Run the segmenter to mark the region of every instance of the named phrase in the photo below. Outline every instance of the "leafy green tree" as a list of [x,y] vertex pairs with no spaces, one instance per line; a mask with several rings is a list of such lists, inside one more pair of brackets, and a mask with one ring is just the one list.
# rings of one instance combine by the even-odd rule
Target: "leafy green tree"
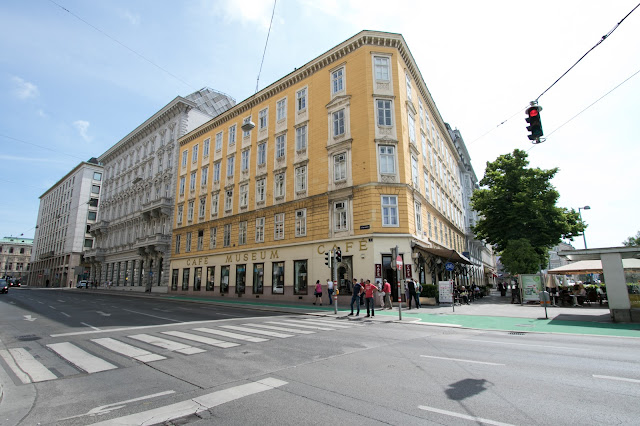
[[636,237],[632,236],[629,237],[624,241],[621,243],[625,246],[640,246],[640,232],[639,230],[635,236]]
[[485,241],[494,246],[507,270],[512,274],[536,273],[540,265],[547,264],[548,250],[563,239],[571,239],[582,234],[586,226],[580,219],[578,212],[555,206],[560,195],[550,182],[557,172],[557,168],[546,170],[528,167],[527,152],[516,149],[510,154],[501,155],[493,162],[487,162],[485,174],[480,183],[482,188],[474,192],[472,199],[472,207],[478,212],[480,217],[473,229],[477,238]]

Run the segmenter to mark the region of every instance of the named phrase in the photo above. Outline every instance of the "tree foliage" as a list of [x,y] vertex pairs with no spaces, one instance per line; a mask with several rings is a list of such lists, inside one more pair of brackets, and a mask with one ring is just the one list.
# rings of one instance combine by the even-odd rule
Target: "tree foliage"
[[631,236],[629,237],[624,241],[621,243],[625,246],[640,246],[640,232],[639,230],[635,236]]
[[477,238],[493,245],[502,256],[501,260],[511,274],[534,273],[538,270],[539,266],[547,264],[548,250],[565,238],[571,239],[582,234],[586,226],[580,219],[578,212],[555,206],[560,195],[550,182],[557,172],[557,168],[546,170],[538,168],[528,168],[527,152],[516,149],[510,154],[501,155],[493,162],[488,162],[484,177],[480,182],[482,188],[474,192],[472,199],[472,207],[478,212],[480,217],[473,229]]

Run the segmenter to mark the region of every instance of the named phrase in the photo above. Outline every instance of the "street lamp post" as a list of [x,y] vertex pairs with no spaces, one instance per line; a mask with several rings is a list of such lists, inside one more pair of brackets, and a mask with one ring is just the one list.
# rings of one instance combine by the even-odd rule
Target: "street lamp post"
[[[586,205],[588,206],[580,207],[578,208],[580,220],[582,221],[581,210],[587,210],[591,209],[590,206]],[[587,246],[586,239],[584,231],[583,232],[583,236],[584,248],[587,249]]]

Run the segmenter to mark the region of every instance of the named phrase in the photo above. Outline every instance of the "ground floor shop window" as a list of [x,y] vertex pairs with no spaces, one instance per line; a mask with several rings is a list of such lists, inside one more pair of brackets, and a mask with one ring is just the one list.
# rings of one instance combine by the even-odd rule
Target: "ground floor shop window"
[[341,262],[337,266],[337,282],[339,293],[346,295],[351,295],[352,293],[353,268],[352,263],[352,256],[343,256]]
[[229,275],[230,267],[227,265],[221,267],[220,290],[221,293],[228,293],[229,281]]
[[272,265],[272,294],[284,294],[284,262],[274,262]]
[[178,287],[178,281],[179,271],[178,269],[174,269],[173,268],[172,273],[171,290],[176,291],[177,291]]
[[304,294],[308,294],[307,268],[307,260],[299,260],[294,262],[294,294],[299,295]]
[[139,261],[139,266],[137,276],[138,287],[143,285],[144,273],[144,261],[142,260]]
[[194,273],[194,291],[200,291],[201,289],[202,271],[202,267],[196,267]]
[[254,264],[253,269],[253,294],[263,294],[264,274],[264,263],[259,264]]
[[124,281],[123,285],[126,286],[130,283],[128,283],[129,279],[129,268],[128,270],[129,263],[130,262],[126,261],[124,263]]
[[120,286],[119,285],[121,270],[121,262],[118,262],[117,267],[116,284],[116,286]]
[[206,277],[206,291],[213,291],[214,289],[214,284],[215,266],[209,266],[208,268],[207,266]]
[[247,265],[244,264],[240,265],[236,265],[236,294],[244,294],[245,292],[246,278],[246,266]]
[[189,282],[190,268],[184,268],[183,271],[182,286],[182,290],[188,290],[189,286]]

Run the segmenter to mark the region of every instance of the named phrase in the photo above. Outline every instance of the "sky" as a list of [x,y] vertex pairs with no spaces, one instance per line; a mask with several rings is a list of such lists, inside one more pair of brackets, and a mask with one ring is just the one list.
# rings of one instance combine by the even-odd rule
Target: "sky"
[[[560,194],[558,205],[565,208],[591,207],[580,212],[588,226],[584,235],[571,242],[575,248],[615,247],[640,230],[640,191],[638,187],[640,84],[640,8],[627,16],[637,5],[637,0],[487,1],[277,0],[267,48],[258,82],[260,90],[364,29],[402,33],[444,121],[461,131],[479,181],[487,163],[517,148],[528,151],[531,167],[560,168],[552,182]],[[34,236],[40,196],[75,166],[106,151],[177,96],[185,96],[205,86],[221,91],[240,102],[254,93],[274,5],[272,0],[126,0],[5,0],[0,3],[0,173],[0,236]],[[619,26],[538,100],[546,141],[535,146],[528,140],[524,110],[621,21]]]

